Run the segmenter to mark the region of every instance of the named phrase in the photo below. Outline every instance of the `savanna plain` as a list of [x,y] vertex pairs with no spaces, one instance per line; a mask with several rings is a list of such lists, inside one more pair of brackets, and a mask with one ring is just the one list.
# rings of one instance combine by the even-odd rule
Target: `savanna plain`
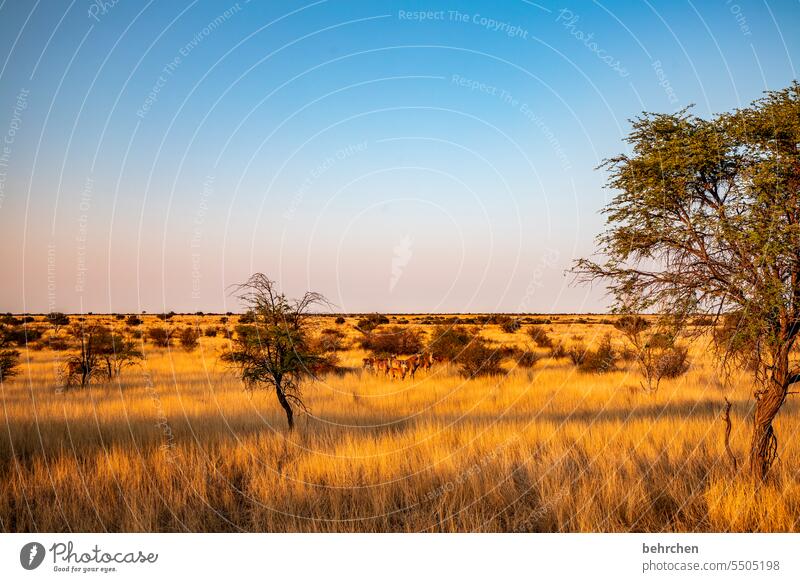
[[[247,389],[223,358],[239,316],[175,315],[166,322],[146,314],[136,326],[112,315],[87,315],[84,320],[110,327],[134,341],[143,356],[115,378],[78,387],[64,387],[65,361],[74,351],[67,329],[52,329],[40,315],[26,326],[41,328],[42,336],[20,348],[19,373],[1,382],[2,430],[0,440],[0,528],[4,531],[65,531],[452,532],[776,532],[797,531],[800,517],[798,405],[791,396],[775,422],[780,454],[766,482],[757,484],[735,471],[724,443],[724,398],[730,400],[730,448],[740,465],[746,461],[751,426],[752,380],[745,371],[723,380],[705,329],[686,342],[686,369],[661,381],[657,390],[647,390],[625,340],[609,315],[516,316],[517,326],[473,316],[387,316],[386,328],[411,331],[425,346],[435,329],[456,325],[475,333],[502,356],[497,374],[469,376],[454,362],[440,359],[402,380],[364,367],[364,359],[376,355],[365,348],[356,317],[315,317],[315,334],[329,342],[337,365],[302,387],[306,411],[299,410],[292,432],[272,391]],[[583,370],[571,353],[599,346],[607,341],[616,355],[602,370]],[[167,341],[163,348],[149,339],[148,328],[194,329],[196,342]]]

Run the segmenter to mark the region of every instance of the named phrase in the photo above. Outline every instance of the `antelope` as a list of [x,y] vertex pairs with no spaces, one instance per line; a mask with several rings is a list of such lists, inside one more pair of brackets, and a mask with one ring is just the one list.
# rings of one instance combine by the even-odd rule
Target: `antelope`
[[383,372],[384,376],[389,376],[389,360],[385,358],[375,358],[373,368],[376,374]]
[[377,372],[376,367],[376,359],[372,358],[363,358],[362,363],[363,361],[363,369],[366,371],[370,371]]
[[412,380],[414,379],[416,371],[421,367],[422,363],[422,355],[416,354],[407,358],[405,361]]
[[432,352],[422,353],[420,365],[426,372],[430,370],[434,362],[434,358]]
[[408,365],[406,360],[398,359],[394,355],[388,360],[389,368],[389,373],[392,379],[395,379],[399,376],[401,380],[404,380],[407,372],[408,372]]

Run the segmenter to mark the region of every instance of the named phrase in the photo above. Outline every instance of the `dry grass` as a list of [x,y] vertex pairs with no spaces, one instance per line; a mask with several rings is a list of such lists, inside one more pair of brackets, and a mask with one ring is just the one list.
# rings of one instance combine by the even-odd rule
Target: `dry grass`
[[[744,376],[724,392],[702,343],[692,345],[692,369],[682,378],[664,381],[657,395],[643,394],[633,368],[604,375],[579,374],[567,359],[551,360],[544,349],[535,349],[544,358],[532,369],[513,368],[502,378],[465,380],[445,364],[411,382],[393,382],[357,371],[364,353],[354,348],[341,353],[343,365],[353,370],[306,387],[311,416],[302,418],[291,436],[272,393],[248,394],[217,358],[226,340],[202,336],[197,352],[146,347],[146,363],[123,374],[122,382],[58,394],[55,361],[64,354],[26,349],[22,374],[1,387],[3,435],[0,439],[0,528],[4,531],[782,531],[797,531],[800,512],[798,406],[789,401],[776,422],[781,455],[770,482],[755,495],[747,479],[733,477],[725,456],[719,415],[725,393],[734,402],[732,445],[741,462],[745,458],[751,390]],[[556,341],[589,343],[612,330],[610,325],[556,323],[547,326]],[[482,333],[493,341],[525,347],[531,340],[523,331],[507,335],[492,325]],[[202,325],[219,325],[218,318],[204,317]],[[348,321],[348,342],[355,338]]]

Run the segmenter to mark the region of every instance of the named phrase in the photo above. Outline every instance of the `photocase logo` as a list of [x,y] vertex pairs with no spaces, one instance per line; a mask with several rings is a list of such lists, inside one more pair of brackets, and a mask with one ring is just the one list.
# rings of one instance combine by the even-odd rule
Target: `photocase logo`
[[45,549],[43,545],[37,542],[30,542],[23,546],[20,553],[20,562],[23,568],[27,570],[33,570],[40,566],[45,557]]

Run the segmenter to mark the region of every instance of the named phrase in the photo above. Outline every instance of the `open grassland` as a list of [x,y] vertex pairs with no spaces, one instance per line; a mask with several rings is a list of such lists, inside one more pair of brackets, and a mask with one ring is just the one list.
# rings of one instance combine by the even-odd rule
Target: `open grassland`
[[[66,354],[48,349],[23,349],[21,374],[1,385],[2,431],[0,442],[0,528],[4,531],[625,531],[797,531],[800,514],[800,419],[797,402],[789,401],[776,422],[780,458],[756,499],[747,478],[734,476],[724,451],[720,413],[726,394],[733,403],[731,446],[741,462],[746,458],[752,388],[744,374],[723,388],[704,340],[691,343],[689,373],[663,382],[657,394],[643,393],[634,364],[622,364],[617,371],[599,375],[578,372],[567,357],[554,359],[537,347],[543,358],[528,370],[505,361],[505,375],[464,380],[451,364],[438,364],[412,381],[394,381],[359,370],[364,353],[348,318],[344,351],[338,353],[344,372],[328,375],[304,389],[310,414],[299,417],[295,432],[289,434],[273,392],[248,392],[219,358],[226,344],[225,336],[203,337],[195,351],[144,344],[145,362],[124,372],[121,380],[66,392],[58,390],[58,364]],[[595,342],[614,328],[593,321],[562,317],[545,326],[553,338],[567,344]],[[505,334],[492,324],[480,333],[500,345],[526,346],[530,341],[524,330]],[[219,316],[180,317],[171,324],[219,326]],[[412,317],[408,325],[427,329]],[[104,318],[122,330],[125,323]],[[140,329],[155,324],[149,316]],[[319,325],[333,328],[332,318]]]

